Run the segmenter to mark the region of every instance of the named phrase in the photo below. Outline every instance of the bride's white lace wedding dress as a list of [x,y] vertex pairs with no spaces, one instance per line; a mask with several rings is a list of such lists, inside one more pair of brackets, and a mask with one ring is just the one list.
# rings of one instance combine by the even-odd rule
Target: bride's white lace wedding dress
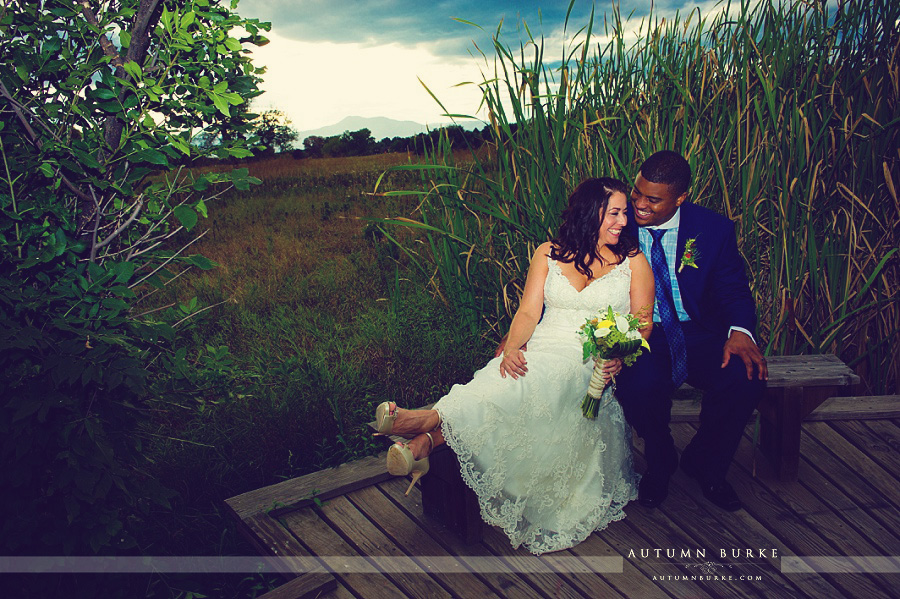
[[[478,496],[483,519],[489,524],[501,527],[516,548],[523,543],[534,554],[564,549],[580,543],[595,530],[603,529],[611,522],[625,518],[623,507],[637,496],[637,478],[633,469],[630,428],[625,422],[620,404],[612,398],[594,421],[583,417],[581,407],[593,369],[593,360],[583,361],[579,327],[609,305],[622,314],[630,311],[631,270],[627,260],[579,292],[571,284],[555,261],[548,258],[549,270],[544,289],[545,312],[528,343],[525,354],[528,372],[518,379],[500,377],[498,357],[490,361],[467,385],[457,385],[434,406],[441,416],[444,437],[459,459],[463,478]],[[613,390],[608,386],[603,400]]]

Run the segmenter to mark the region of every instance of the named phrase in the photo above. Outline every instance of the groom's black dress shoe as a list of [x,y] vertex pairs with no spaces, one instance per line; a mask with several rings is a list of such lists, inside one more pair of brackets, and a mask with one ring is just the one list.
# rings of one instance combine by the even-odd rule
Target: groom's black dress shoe
[[682,470],[690,477],[696,480],[700,483],[701,489],[705,498],[715,505],[726,511],[733,512],[742,509],[742,504],[733,488],[727,481],[711,484],[704,482],[702,473],[702,469],[693,462],[682,457],[680,465]]
[[639,485],[638,502],[640,506],[650,509],[658,507],[664,501],[668,495],[668,491],[669,475],[661,476],[648,473],[642,477]]

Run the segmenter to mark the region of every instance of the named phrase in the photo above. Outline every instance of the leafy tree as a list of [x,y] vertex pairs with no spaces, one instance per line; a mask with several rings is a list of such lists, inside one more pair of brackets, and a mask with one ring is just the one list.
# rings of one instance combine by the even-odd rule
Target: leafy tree
[[278,110],[267,110],[256,117],[252,122],[252,131],[257,138],[256,143],[267,153],[284,152],[291,150],[293,142],[298,138],[298,133],[290,126],[291,122],[283,112]]
[[218,136],[226,119],[233,135],[206,151],[234,157],[250,156],[246,143],[247,123],[232,119],[235,109],[257,94],[260,70],[252,66],[245,45],[266,43],[260,32],[269,26],[232,13],[235,2],[215,0],[119,0],[115,2],[6,0],[0,9],[0,168],[0,248],[0,464],[5,490],[0,499],[3,514],[0,537],[7,550],[53,552],[110,551],[134,545],[131,529],[152,503],[165,505],[170,494],[141,472],[141,421],[158,380],[187,369],[184,351],[173,351],[174,327],[145,305],[144,299],[184,267],[211,268],[211,262],[178,246],[206,215],[208,200],[229,185],[247,188],[252,181],[245,170],[196,176],[175,164],[188,164],[205,153],[191,141],[199,131]]
[[345,131],[340,137],[343,147],[343,155],[348,156],[359,156],[371,154],[374,148],[375,142],[368,127],[354,132]]
[[307,157],[322,157],[326,140],[326,138],[319,136],[309,136],[303,140],[304,152]]

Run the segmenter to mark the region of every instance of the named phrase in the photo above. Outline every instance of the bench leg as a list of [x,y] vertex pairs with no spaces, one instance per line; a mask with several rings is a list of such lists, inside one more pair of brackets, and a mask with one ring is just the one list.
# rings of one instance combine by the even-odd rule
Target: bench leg
[[482,522],[477,496],[463,481],[456,456],[447,446],[436,448],[431,456],[429,473],[421,479],[421,484],[423,511],[428,515],[436,519],[459,536],[467,544],[479,543],[482,538]]
[[762,414],[760,436],[762,450],[772,464],[780,481],[792,481],[797,479],[800,450],[800,439],[804,400],[802,387],[788,387],[775,392],[771,391],[764,401],[768,403]]

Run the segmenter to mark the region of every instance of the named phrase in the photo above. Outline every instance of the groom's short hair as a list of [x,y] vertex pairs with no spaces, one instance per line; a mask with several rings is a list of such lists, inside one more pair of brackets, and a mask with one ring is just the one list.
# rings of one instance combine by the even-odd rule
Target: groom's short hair
[[640,172],[643,178],[653,183],[660,183],[669,185],[676,196],[680,196],[687,191],[690,186],[692,178],[691,168],[685,158],[676,152],[664,150],[653,154],[641,165]]

